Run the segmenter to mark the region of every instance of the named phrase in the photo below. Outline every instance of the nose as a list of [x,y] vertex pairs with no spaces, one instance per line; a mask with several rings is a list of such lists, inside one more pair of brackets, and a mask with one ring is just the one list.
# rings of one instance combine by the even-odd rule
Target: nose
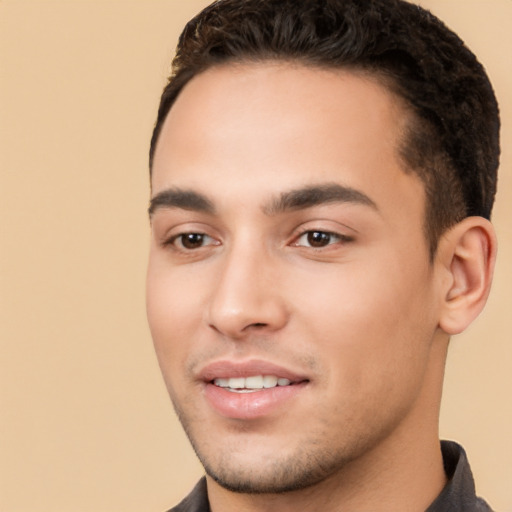
[[280,330],[287,324],[289,315],[284,298],[284,292],[279,277],[279,270],[271,256],[264,251],[242,250],[238,251],[234,248],[221,264],[222,268],[219,274],[216,286],[212,293],[207,310],[207,321],[209,326],[227,338],[238,340],[248,336],[252,333],[267,334]]

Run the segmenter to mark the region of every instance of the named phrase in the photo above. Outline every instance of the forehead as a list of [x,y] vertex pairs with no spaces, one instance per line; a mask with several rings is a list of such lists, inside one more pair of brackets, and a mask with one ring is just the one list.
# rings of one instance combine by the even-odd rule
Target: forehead
[[154,194],[172,186],[204,189],[221,179],[223,187],[218,192],[243,193],[248,191],[275,192],[279,187],[288,188],[334,180],[356,189],[365,188],[368,195],[379,190],[383,179],[399,194],[403,179],[416,179],[405,173],[398,149],[409,115],[400,100],[374,77],[362,72],[313,68],[298,64],[275,62],[224,65],[212,68],[192,79],[184,88],[167,116],[155,151],[152,184]]

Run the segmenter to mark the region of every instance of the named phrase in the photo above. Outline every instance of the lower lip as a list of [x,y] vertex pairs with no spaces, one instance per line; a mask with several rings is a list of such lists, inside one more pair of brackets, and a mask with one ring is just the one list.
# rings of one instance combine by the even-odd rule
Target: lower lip
[[206,384],[205,393],[206,399],[214,410],[222,416],[233,419],[242,419],[246,420],[259,418],[270,415],[280,410],[289,401],[294,399],[303,390],[307,383],[305,382],[286,386],[279,386],[246,393],[240,393],[229,391],[224,388],[215,385],[211,383]]

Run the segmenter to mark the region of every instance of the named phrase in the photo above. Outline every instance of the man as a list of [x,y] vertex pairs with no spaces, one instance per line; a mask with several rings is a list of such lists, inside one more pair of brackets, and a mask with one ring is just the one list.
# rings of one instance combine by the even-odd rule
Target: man
[[495,234],[489,220],[495,193],[499,151],[496,97],[481,65],[457,37],[427,11],[400,0],[220,0],[189,22],[180,39],[171,78],[163,93],[150,151],[152,240],[148,273],[148,316],[159,362],[176,411],[207,475],[174,511],[485,511],[491,508],[476,496],[464,449],[453,443],[439,443],[438,422],[444,367],[450,336],[463,331],[481,311],[489,293],[496,250]]

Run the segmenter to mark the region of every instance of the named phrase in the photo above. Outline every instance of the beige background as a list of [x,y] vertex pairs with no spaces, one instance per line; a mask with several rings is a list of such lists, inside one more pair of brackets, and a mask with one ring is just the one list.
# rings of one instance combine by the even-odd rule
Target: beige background
[[[145,320],[144,280],[148,235],[146,210],[148,194],[147,149],[159,97],[179,31],[187,19],[208,2],[204,0],[132,1],[0,0],[0,357],[0,512],[162,511],[174,504],[202,473],[176,421],[159,374]],[[495,85],[503,113],[503,154],[499,195],[494,218],[501,245],[494,289],[487,310],[467,333],[452,341],[441,421],[441,436],[460,440],[469,452],[480,492],[500,511],[512,511],[512,399],[512,265],[512,0],[425,0],[421,2],[445,19],[470,45],[486,65]]]

